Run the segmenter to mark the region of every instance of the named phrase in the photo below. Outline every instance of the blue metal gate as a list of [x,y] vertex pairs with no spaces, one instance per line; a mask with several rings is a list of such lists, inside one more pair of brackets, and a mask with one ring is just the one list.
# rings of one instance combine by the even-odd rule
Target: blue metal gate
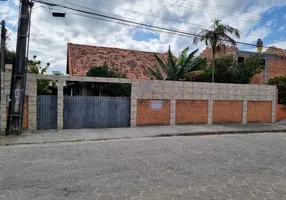
[[64,117],[63,126],[65,129],[80,128],[101,128],[124,127],[130,127],[130,98],[126,97],[108,97],[86,96],[64,96]]
[[37,96],[37,129],[43,130],[48,129],[57,129],[57,96],[53,95],[41,95]]

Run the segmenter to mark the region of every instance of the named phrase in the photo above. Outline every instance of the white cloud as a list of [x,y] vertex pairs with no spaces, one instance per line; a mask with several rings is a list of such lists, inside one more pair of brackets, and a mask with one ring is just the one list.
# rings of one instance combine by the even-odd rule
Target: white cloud
[[267,46],[274,46],[278,48],[284,49],[286,54],[286,41],[284,40],[285,41],[280,41],[273,43]]
[[263,40],[263,39],[269,35],[271,31],[270,28],[265,26],[266,27],[260,27],[250,32],[247,38],[246,37],[246,42],[251,43],[256,42],[259,38]]
[[[205,0],[192,2],[184,0],[177,1],[159,0],[107,0],[97,3],[91,0],[80,0],[76,1],[70,0],[51,0],[49,1],[74,7],[83,6],[79,8],[92,11],[115,16],[119,15],[123,18],[127,18],[135,21],[183,30],[189,32],[195,32],[199,29],[209,27],[210,21],[216,18],[223,19],[223,23],[228,24],[237,28],[243,33],[241,40],[245,42],[256,42],[258,37],[262,38],[268,36],[272,22],[268,22],[268,26],[263,27],[259,27],[255,30],[251,31],[254,26],[260,21],[260,17],[262,13],[273,7],[281,5],[286,5],[285,0],[278,0],[274,2],[256,1],[250,5],[248,0]],[[43,63],[50,62],[52,66],[50,70],[60,70],[65,73],[67,45],[68,42],[114,47],[135,49],[147,51],[161,52],[165,52],[170,44],[173,51],[177,54],[188,45],[193,50],[197,48],[201,49],[205,48],[204,43],[197,46],[192,44],[192,38],[185,37],[158,32],[160,38],[143,41],[137,41],[133,39],[131,33],[134,27],[87,18],[71,14],[67,14],[66,18],[53,18],[41,5],[36,3],[33,10],[30,45],[30,56],[36,54]],[[8,20],[9,24],[14,25],[16,21],[17,10],[15,6]],[[7,13],[8,5],[0,3],[0,18],[4,18]],[[16,41],[16,34],[12,34],[11,38],[8,42],[8,47],[15,49]],[[245,35],[243,34],[250,32],[250,34]],[[183,23],[179,21],[189,22]]]

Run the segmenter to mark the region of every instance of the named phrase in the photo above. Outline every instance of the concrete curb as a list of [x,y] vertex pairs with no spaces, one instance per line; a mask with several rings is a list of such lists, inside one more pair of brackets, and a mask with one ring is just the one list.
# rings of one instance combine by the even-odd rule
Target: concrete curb
[[280,129],[278,130],[254,130],[236,131],[224,131],[226,132],[221,131],[211,132],[199,132],[187,133],[189,132],[183,133],[165,134],[160,134],[150,137],[165,137],[182,136],[195,136],[212,135],[218,135],[235,134],[245,134],[262,133],[281,133],[286,132],[286,129]]
[[43,144],[47,144],[68,143],[78,142],[93,141],[97,141],[118,140],[134,139],[155,138],[166,137],[187,136],[197,136],[216,135],[245,134],[261,133],[259,134],[268,133],[281,133],[286,132],[286,129],[280,129],[278,130],[255,130],[235,131],[226,131],[206,132],[195,132],[191,133],[187,132],[183,133],[169,133],[159,134],[151,136],[133,137],[128,137],[108,138],[88,139],[81,138],[73,139],[62,140],[46,141],[42,141],[24,142],[8,143],[10,142],[5,143],[5,142],[0,144],[0,147],[8,146],[23,145]]

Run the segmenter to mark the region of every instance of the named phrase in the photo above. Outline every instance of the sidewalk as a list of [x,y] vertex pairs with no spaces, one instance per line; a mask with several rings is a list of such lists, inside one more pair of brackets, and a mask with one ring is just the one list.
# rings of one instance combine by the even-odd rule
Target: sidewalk
[[150,126],[146,127],[126,128],[117,128],[95,129],[75,129],[53,130],[46,130],[36,131],[32,133],[26,133],[22,135],[18,136],[0,136],[0,146],[12,145],[21,144],[36,144],[51,143],[68,142],[91,141],[101,140],[116,139],[144,138],[151,137],[177,136],[190,135],[222,134],[250,133],[277,132],[286,132],[286,126],[273,124],[248,124],[244,125],[240,124],[214,125],[191,125],[169,126]]

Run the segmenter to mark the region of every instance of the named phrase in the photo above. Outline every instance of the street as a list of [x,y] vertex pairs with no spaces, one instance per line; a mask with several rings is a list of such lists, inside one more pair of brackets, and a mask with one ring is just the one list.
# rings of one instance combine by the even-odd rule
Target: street
[[124,139],[89,142],[74,142],[53,144],[20,145],[0,147],[0,200],[29,200],[33,199],[42,200],[54,200],[75,199],[98,200],[128,199],[133,200],[159,199],[164,200],[172,199],[177,200],[186,199],[210,199],[214,200],[233,199],[268,199],[279,200],[286,199],[286,133],[265,133],[259,134],[224,135],[181,137],[170,137],[139,139]]

